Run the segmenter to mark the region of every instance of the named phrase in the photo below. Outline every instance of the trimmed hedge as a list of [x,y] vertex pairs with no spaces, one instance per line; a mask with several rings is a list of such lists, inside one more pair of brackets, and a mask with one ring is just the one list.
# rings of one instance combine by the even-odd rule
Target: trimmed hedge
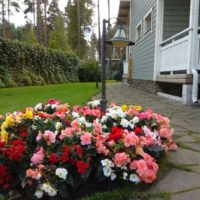
[[24,85],[37,85],[54,83],[58,83],[73,82],[78,81],[78,72],[79,58],[74,54],[70,52],[65,52],[57,50],[44,48],[38,45],[32,45],[24,43],[12,41],[5,40],[0,37],[0,87],[10,87]]
[[92,82],[96,81],[96,78],[98,81],[101,80],[101,70],[100,68],[96,66],[96,60],[92,59],[84,59],[80,64],[78,72],[79,80],[82,82]]

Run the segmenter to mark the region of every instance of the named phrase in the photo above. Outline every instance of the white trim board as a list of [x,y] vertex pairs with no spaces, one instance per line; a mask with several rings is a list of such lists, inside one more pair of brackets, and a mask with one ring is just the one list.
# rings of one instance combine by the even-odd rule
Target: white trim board
[[162,97],[175,101],[182,102],[182,97],[174,96],[175,95],[170,95],[165,93],[159,92],[157,92],[157,95],[161,97]]

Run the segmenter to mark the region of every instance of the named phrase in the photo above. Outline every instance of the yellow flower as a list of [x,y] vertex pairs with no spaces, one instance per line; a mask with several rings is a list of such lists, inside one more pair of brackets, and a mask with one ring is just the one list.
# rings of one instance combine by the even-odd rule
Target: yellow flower
[[142,107],[140,106],[134,106],[133,108],[138,111],[141,111],[142,109]]
[[28,119],[32,119],[33,117],[33,111],[29,109],[26,109],[26,111],[24,115],[24,117]]
[[7,142],[8,140],[8,132],[7,132],[3,129],[1,132],[1,141],[3,142]]
[[15,118],[17,123],[21,123],[22,119],[22,114],[18,114],[18,116],[17,114]]
[[14,125],[15,120],[12,115],[8,115],[5,120],[6,125],[9,126],[10,126]]
[[123,112],[127,111],[128,110],[128,106],[126,105],[122,105],[121,108]]

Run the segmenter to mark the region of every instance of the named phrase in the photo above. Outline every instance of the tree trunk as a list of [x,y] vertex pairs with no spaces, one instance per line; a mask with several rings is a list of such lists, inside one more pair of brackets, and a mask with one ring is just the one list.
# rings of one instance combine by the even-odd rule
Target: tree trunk
[[47,40],[48,42],[47,38],[48,34],[47,33],[47,0],[44,0],[44,44],[47,48]]
[[2,37],[5,38],[5,24],[6,26],[5,21],[5,7],[4,0],[2,0]]
[[81,1],[77,0],[77,10],[78,24],[77,22],[78,28],[77,26],[78,30],[78,53],[79,57],[81,54],[80,49],[81,51],[81,44],[80,33],[81,35],[80,30],[80,2]]
[[8,19],[8,23],[10,23],[10,0],[7,0],[7,11]]
[[99,0],[98,1],[98,44],[99,48],[98,46],[99,56],[99,62],[101,59],[101,37],[100,24],[100,9]]
[[37,39],[38,43],[41,43],[42,38],[41,37],[41,9],[40,11],[41,0],[36,0],[37,6],[36,4],[37,14]]
[[[109,56],[108,54],[109,58],[109,77],[111,81],[112,79],[112,46],[110,45],[108,49],[108,52]],[[108,36],[110,40],[111,35],[110,32],[111,32],[110,29],[110,25],[111,27],[110,22],[110,0],[108,0],[108,18],[109,22],[108,27]]]
[[33,7],[33,23],[35,29],[36,26],[36,13],[35,4],[35,0],[32,1]]

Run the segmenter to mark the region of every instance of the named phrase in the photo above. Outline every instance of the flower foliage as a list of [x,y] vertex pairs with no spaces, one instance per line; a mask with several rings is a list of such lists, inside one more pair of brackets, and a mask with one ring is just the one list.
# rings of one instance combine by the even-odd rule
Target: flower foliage
[[79,187],[84,182],[91,178],[100,181],[107,179],[112,181],[120,179],[138,184],[140,182],[147,183],[151,183],[156,180],[158,169],[159,171],[158,161],[160,157],[169,150],[176,150],[176,145],[172,139],[173,129],[168,118],[149,110],[143,111],[140,106],[129,106],[123,105],[121,108],[112,102],[102,117],[99,106],[99,101],[89,102],[87,106],[75,106],[71,109],[67,103],[63,104],[51,98],[47,104],[38,103],[34,108],[29,107],[24,111],[17,111],[0,118],[1,131],[0,150],[0,190],[7,191],[20,185],[22,190],[27,191],[34,198],[52,197],[56,196],[60,199],[69,197],[68,191]]

